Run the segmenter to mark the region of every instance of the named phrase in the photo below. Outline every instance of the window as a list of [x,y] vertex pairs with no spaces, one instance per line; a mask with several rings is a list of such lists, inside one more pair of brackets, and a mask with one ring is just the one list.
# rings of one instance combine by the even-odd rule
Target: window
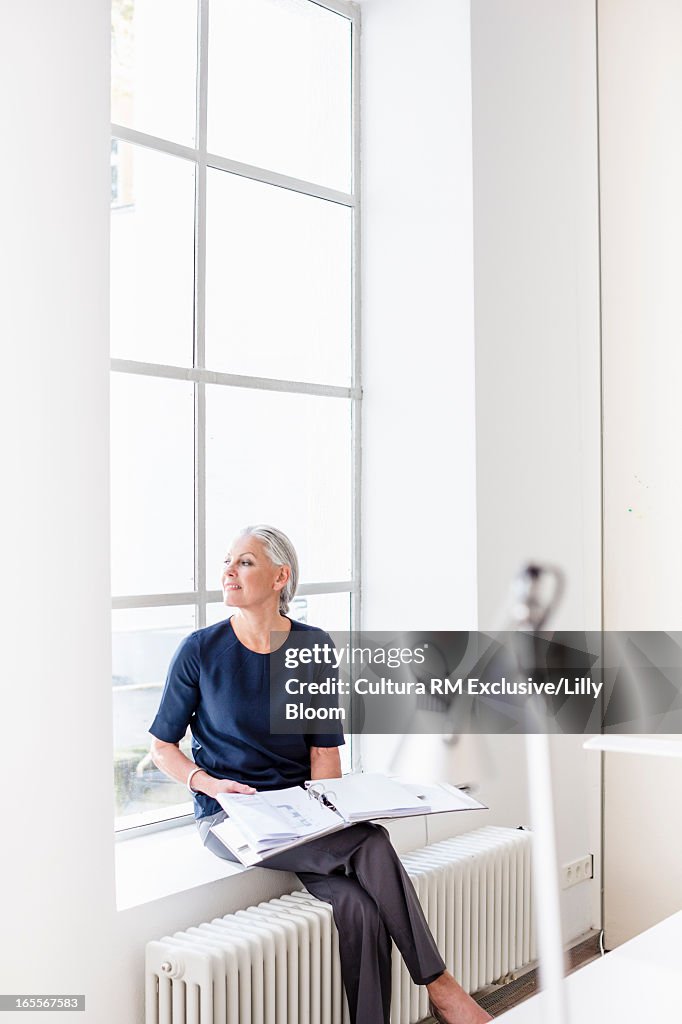
[[112,213],[111,238],[113,679],[117,826],[124,828],[191,812],[185,788],[163,777],[150,762],[148,728],[156,711],[170,657],[184,634],[225,617],[219,583],[224,548],[236,530],[252,521],[269,521],[287,531],[298,548],[303,580],[291,614],[329,629],[349,629],[359,622],[359,436],[358,265],[359,232],[357,80],[358,22],[354,7],[337,0],[114,0],[112,10]]

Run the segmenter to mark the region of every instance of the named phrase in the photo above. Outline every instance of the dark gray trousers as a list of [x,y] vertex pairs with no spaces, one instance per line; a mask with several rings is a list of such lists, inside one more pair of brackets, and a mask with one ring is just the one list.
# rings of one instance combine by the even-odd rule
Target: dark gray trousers
[[[352,1024],[389,1024],[391,987],[391,940],[395,941],[415,984],[428,984],[443,973],[445,966],[426,921],[413,886],[392,845],[386,828],[373,823],[359,823],[266,859],[264,867],[295,872],[308,890],[319,899],[331,904],[338,932],[342,971]],[[219,857],[236,860],[209,830],[211,825],[224,819],[224,812],[197,821],[203,844]]]

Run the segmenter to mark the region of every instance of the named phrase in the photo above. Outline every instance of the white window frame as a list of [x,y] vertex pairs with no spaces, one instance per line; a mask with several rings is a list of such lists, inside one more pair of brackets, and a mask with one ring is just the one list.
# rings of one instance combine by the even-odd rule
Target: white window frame
[[[197,145],[189,148],[112,122],[111,138],[191,161],[196,167],[194,251],[195,262],[193,368],[188,368],[112,357],[111,372],[194,382],[195,388],[194,419],[195,471],[195,527],[194,550],[195,590],[186,592],[113,596],[112,610],[192,605],[196,608],[195,629],[206,626],[206,605],[223,601],[221,590],[207,590],[206,567],[206,384],[351,400],[351,533],[352,553],[351,579],[319,583],[312,582],[300,585],[296,596],[339,593],[350,594],[350,628],[358,631],[361,620],[361,561],[360,532],[361,496],[361,411],[362,406],[360,304],[361,203],[360,198],[360,10],[356,4],[339,0],[306,0],[348,19],[351,24],[352,163],[352,189],[347,193],[207,152],[207,124],[209,0],[198,0]],[[205,350],[206,220],[206,184],[208,167],[343,205],[352,210],[352,248],[351,385],[346,387],[211,371],[206,367]],[[122,839],[191,822],[192,814],[183,814],[145,824],[121,824],[116,837]]]

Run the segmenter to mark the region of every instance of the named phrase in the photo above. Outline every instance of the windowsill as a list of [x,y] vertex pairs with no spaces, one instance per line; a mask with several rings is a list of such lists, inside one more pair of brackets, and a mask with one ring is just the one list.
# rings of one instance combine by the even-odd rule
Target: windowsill
[[[242,876],[245,872],[268,871],[257,867],[250,868],[222,859],[203,847],[195,823],[160,830],[115,843],[116,893],[117,910],[122,911],[234,876]],[[418,848],[429,842],[424,816],[381,821],[388,829],[393,843],[399,854]],[[434,834],[432,841],[449,834],[445,820],[454,817],[462,821],[461,813],[438,815],[442,820],[440,831]]]
[[163,830],[115,844],[116,886],[117,910],[124,910],[252,870],[218,857],[203,847],[195,823],[185,826]]

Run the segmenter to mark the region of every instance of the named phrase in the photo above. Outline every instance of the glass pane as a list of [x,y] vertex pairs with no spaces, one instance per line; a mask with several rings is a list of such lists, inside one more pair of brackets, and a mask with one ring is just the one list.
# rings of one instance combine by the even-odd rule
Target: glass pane
[[350,593],[335,593],[333,594],[320,594],[297,596],[292,604],[290,612],[291,617],[297,620],[314,626],[318,626],[327,631],[335,630],[349,632],[351,628]]
[[206,625],[208,626],[213,625],[228,618],[232,611],[230,608],[229,611],[223,603],[209,603],[206,607]]
[[111,289],[111,354],[115,357],[178,365],[192,365],[193,343],[195,165],[191,162],[114,140],[112,144]]
[[210,369],[249,375],[346,385],[350,382],[351,322],[351,211],[347,207],[218,171],[207,171],[206,358]]
[[112,121],[117,124],[192,147],[195,140],[197,51],[197,0],[112,0]]
[[349,579],[351,568],[351,486],[350,401],[345,400],[213,386],[207,386],[207,588],[218,589],[225,550],[242,526],[263,522],[279,527],[289,535],[298,552],[302,582]]
[[[155,767],[149,755],[151,737],[148,730],[156,714],[170,660],[181,640],[194,629],[194,607],[185,606],[114,611],[112,615],[112,671],[116,816],[140,814],[172,805],[188,803],[187,812],[191,809],[186,788],[170,779]],[[190,757],[191,740],[189,733],[179,746]]]
[[[345,593],[296,596],[290,607],[289,616],[298,621],[317,626],[328,631],[333,630],[349,632],[351,628],[350,594]],[[212,625],[227,618],[232,610],[226,608],[224,604],[211,603],[206,606],[206,625]]]
[[208,108],[208,148],[210,152],[345,191],[351,188],[351,21],[306,0],[212,0],[210,14]]
[[193,589],[194,514],[193,383],[113,373],[111,386],[112,408],[111,471],[112,477],[112,588],[115,595],[183,592]]

